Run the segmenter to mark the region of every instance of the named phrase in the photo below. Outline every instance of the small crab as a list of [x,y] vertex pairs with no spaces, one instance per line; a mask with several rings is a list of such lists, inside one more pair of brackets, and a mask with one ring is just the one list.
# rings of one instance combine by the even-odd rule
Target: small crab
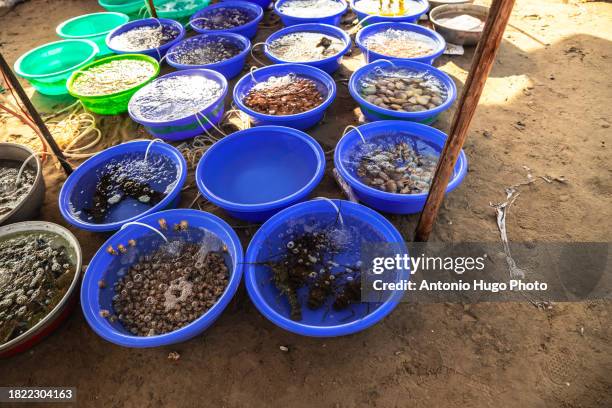
[[106,286],[106,282],[102,279],[101,278],[98,282],[98,286],[100,289],[104,289]]
[[161,229],[163,230],[167,230],[167,223],[165,219],[164,218],[160,218],[158,221],[158,223]]
[[132,239],[128,240],[128,245],[131,247],[135,247],[136,245],[136,240]]
[[117,248],[119,251],[120,252],[124,254],[127,253],[127,248],[122,244],[118,244]]
[[107,253],[111,254],[112,255],[118,255],[118,252],[114,249],[112,245],[109,245],[106,249]]
[[106,318],[110,316],[111,315],[109,311],[105,309],[101,309],[99,312],[99,314],[102,318]]
[[184,231],[188,229],[189,225],[187,221],[186,220],[182,220],[177,224],[174,225],[174,230],[177,231]]

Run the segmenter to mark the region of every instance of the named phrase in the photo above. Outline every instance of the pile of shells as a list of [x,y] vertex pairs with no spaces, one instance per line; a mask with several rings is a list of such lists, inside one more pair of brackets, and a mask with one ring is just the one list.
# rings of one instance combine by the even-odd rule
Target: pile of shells
[[360,158],[357,173],[363,183],[379,190],[391,193],[408,194],[415,194],[427,192],[437,164],[438,159],[435,155],[417,151],[417,149],[404,141],[390,146],[378,147]]
[[387,56],[397,58],[414,58],[429,55],[433,52],[436,47],[436,42],[428,36],[407,30],[388,29],[371,35],[364,40],[363,44],[369,50]]
[[318,90],[317,83],[313,80],[293,75],[288,75],[281,77],[270,77],[267,81],[259,83],[250,90],[244,98],[243,103],[248,107],[258,112],[273,115],[290,115],[305,112],[314,108],[323,103],[324,99],[322,93]]
[[3,344],[24,333],[45,317],[60,301],[70,286],[76,271],[74,264],[62,240],[57,235],[46,232],[30,232],[15,234],[7,237],[0,242],[0,344]]
[[[341,237],[346,231],[329,225],[322,229],[312,226],[316,230],[297,233],[289,230],[282,234],[285,244],[273,250],[277,254],[276,259],[262,263],[272,271],[272,281],[281,294],[286,297],[290,307],[290,319],[298,321],[303,319],[302,311],[304,305],[313,310],[328,306],[332,306],[334,310],[343,310],[360,300],[360,264],[354,266],[341,264],[334,261],[335,257],[342,251],[345,243]],[[306,289],[306,296],[300,295],[302,289]]]
[[441,105],[447,99],[447,92],[444,86],[440,81],[433,77],[426,78],[422,75],[408,73],[404,71],[398,70],[399,71],[381,72],[375,72],[365,77],[360,83],[360,94],[369,102],[382,108],[389,109],[400,112],[416,112],[429,110]]
[[238,27],[247,24],[255,18],[254,14],[245,9],[239,8],[232,8],[224,7],[214,9],[206,13],[202,16],[193,20],[193,24],[196,28],[208,30],[223,30]]
[[84,71],[80,71],[79,75],[74,79],[73,86],[74,92],[82,96],[98,96],[107,95],[130,89],[142,83],[151,77],[155,72],[155,67],[150,63],[146,61],[133,59],[116,59],[105,63],[91,67]]
[[8,160],[10,161],[0,161],[0,217],[8,213],[13,210],[30,191],[34,183],[36,174],[31,168],[25,168],[21,175],[17,186],[17,176],[22,163]]
[[[180,241],[171,241],[149,255],[141,256],[113,286],[115,293],[112,303],[115,314],[108,310],[101,310],[99,315],[113,322],[118,321],[133,334],[140,336],[151,336],[171,332],[187,325],[201,316],[215,304],[227,287],[229,278],[229,269],[225,261],[223,251],[211,251],[199,244]],[[116,254],[129,251],[123,247],[119,247],[119,251],[109,247],[109,252]],[[188,228],[187,222],[183,221],[175,227],[183,230]],[[101,280],[98,285],[103,289],[107,284]]]
[[201,65],[212,64],[224,61],[237,55],[243,50],[233,42],[220,37],[219,39],[204,42],[195,48],[189,48],[181,46],[176,47],[170,57],[179,64],[188,65]]
[[177,38],[181,32],[174,26],[160,24],[156,26],[145,26],[137,27],[117,35],[113,36],[110,40],[110,47],[117,50],[133,52],[158,48],[167,43]]
[[274,40],[267,46],[270,53],[275,57],[281,60],[291,62],[297,62],[318,61],[337,54],[344,49],[345,44],[341,39],[331,36],[319,33],[311,32],[298,32],[288,34]]

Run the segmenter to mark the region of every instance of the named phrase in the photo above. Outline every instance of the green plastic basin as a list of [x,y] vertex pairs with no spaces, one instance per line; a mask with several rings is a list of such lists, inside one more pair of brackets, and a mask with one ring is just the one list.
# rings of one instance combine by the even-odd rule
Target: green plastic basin
[[[81,68],[78,72],[74,72],[68,80],[67,84],[68,92],[73,96],[79,99],[85,108],[94,113],[105,115],[112,115],[121,113],[127,111],[129,101],[133,94],[138,90],[158,76],[160,69],[160,65],[154,58],[141,54],[124,54],[107,57],[97,60]],[[125,59],[140,60],[145,61],[154,66],[155,70],[151,76],[137,85],[119,92],[109,94],[92,96],[80,95],[74,89],[73,84],[76,79],[86,71],[91,68],[114,60],[127,60]]]
[[29,81],[32,86],[41,94],[52,95],[64,95],[69,93],[66,84],[68,79],[73,72],[93,61],[99,50],[98,46],[93,42],[88,40],[63,40],[42,45],[29,51],[21,56],[14,64],[14,69],[17,74]]
[[[189,18],[198,11],[206,7],[210,4],[210,0],[154,0],[154,4],[157,12],[158,17],[172,19],[178,21],[184,26],[189,22]],[[147,4],[147,11],[148,9],[148,2]]]
[[116,12],[125,14],[132,20],[137,19],[139,14],[140,10],[144,8],[144,0],[99,0],[98,2],[101,7],[110,12]]
[[84,39],[94,41],[100,49],[98,57],[106,56],[114,53],[105,44],[106,35],[116,28],[128,22],[129,18],[126,14],[115,12],[102,12],[100,13],[95,13],[78,16],[65,21],[56,27],[56,34],[63,39]]

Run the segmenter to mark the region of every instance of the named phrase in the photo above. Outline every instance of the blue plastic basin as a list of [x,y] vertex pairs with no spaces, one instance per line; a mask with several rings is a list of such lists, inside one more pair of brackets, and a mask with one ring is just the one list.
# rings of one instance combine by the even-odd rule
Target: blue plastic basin
[[[306,306],[307,287],[298,290],[298,297],[302,302],[302,320],[297,321],[290,319],[290,307],[285,296],[280,293],[273,282],[269,268],[260,264],[269,261],[278,255],[278,248],[286,247],[287,243],[286,233],[289,226],[296,234],[305,230],[304,221],[316,231],[320,230],[319,226],[339,227],[338,213],[327,200],[313,200],[295,205],[280,212],[271,218],[257,231],[250,243],[245,258],[245,284],[251,299],[259,311],[274,324],[288,331],[305,336],[322,337],[330,337],[346,335],[365,330],[383,319],[397,306],[403,295],[403,291],[396,290],[390,293],[385,293],[377,303],[356,303],[341,311],[334,310],[329,303],[313,311]],[[362,259],[362,248],[369,244],[383,249],[379,253],[383,256],[396,254],[402,256],[408,253],[403,237],[391,223],[378,213],[362,205],[342,200],[333,200],[334,204],[339,208],[343,223],[343,242],[350,242],[342,252],[334,257],[334,262],[343,265],[353,265]],[[397,279],[409,279],[409,271],[397,271]]]
[[[336,85],[333,79],[330,75],[318,68],[302,64],[280,64],[259,68],[244,76],[236,83],[233,93],[233,99],[238,108],[248,114],[252,122],[255,126],[264,125],[274,125],[290,127],[301,130],[305,130],[314,126],[322,120],[326,109],[331,105],[336,95]],[[320,91],[325,99],[322,104],[308,111],[291,115],[273,115],[260,113],[249,108],[242,102],[244,98],[253,87],[258,83],[264,81],[273,76],[282,76],[292,74],[313,80],[318,84]]]
[[328,16],[318,17],[301,17],[293,16],[283,13],[280,9],[283,4],[291,0],[278,0],[274,5],[274,11],[280,18],[284,26],[288,27],[299,24],[312,23],[326,24],[328,25],[339,26],[343,15],[345,14],[348,8],[348,3],[344,0],[334,0],[343,5],[342,10]]
[[383,22],[399,22],[416,23],[422,15],[426,13],[429,9],[429,2],[426,0],[406,0],[405,7],[407,10],[405,14],[400,16],[384,16],[369,14],[358,9],[359,5],[359,0],[350,0],[350,6],[357,16],[358,20],[361,21],[367,18],[363,23],[363,26]]
[[[194,14],[190,19],[190,25],[197,33],[216,33],[231,32],[239,34],[251,39],[256,35],[259,23],[263,18],[263,8],[257,4],[247,1],[224,1],[205,8]],[[220,30],[209,30],[202,27],[197,20],[207,16],[212,11],[221,8],[231,8],[244,10],[254,15],[254,18],[246,24],[228,29]]]
[[[272,2],[274,0],[245,0],[245,1],[253,3],[259,5],[263,10],[267,10]],[[221,2],[234,1],[232,0],[221,0]]]
[[[375,61],[379,59],[385,59],[395,61],[410,60],[429,64],[433,64],[434,60],[444,53],[446,43],[442,36],[434,31],[420,25],[408,23],[388,22],[382,22],[367,26],[359,31],[355,39],[356,43],[364,55],[367,63]],[[427,36],[435,41],[436,47],[432,53],[424,56],[409,58],[400,58],[392,57],[369,50],[364,44],[365,39],[369,36],[388,29],[405,30],[410,31]]]
[[[227,80],[231,79],[237,76],[242,70],[244,66],[251,47],[250,41],[245,37],[235,33],[226,32],[224,33],[217,33],[203,34],[188,38],[175,45],[168,51],[166,60],[170,66],[180,70],[196,68],[204,68],[216,71],[224,75]],[[199,65],[188,65],[177,62],[176,58],[180,53],[199,48],[204,44],[211,42],[214,43],[219,40],[228,41],[238,46],[242,51],[238,54],[226,60],[215,63]]]
[[336,71],[340,66],[343,56],[348,52],[351,47],[351,40],[348,34],[343,30],[335,26],[317,23],[309,23],[305,24],[293,25],[277,31],[268,37],[264,46],[264,52],[267,58],[276,64],[285,63],[291,63],[295,61],[288,61],[277,58],[269,51],[270,44],[275,40],[289,34],[300,32],[311,32],[323,34],[340,39],[344,42],[345,46],[340,52],[332,56],[316,61],[301,61],[299,64],[309,65],[320,69],[330,74]]
[[[174,20],[162,18],[148,18],[146,19],[136,20],[125,24],[117,28],[108,34],[106,38],[106,44],[108,48],[117,54],[131,54],[135,53],[148,55],[160,61],[171,47],[181,41],[185,36],[186,31],[180,23]],[[122,50],[111,47],[111,40],[116,36],[139,27],[159,27],[160,25],[172,27],[179,31],[178,37],[156,48],[140,50]]]
[[[135,96],[142,92],[146,92],[148,88],[165,78],[181,76],[200,76],[215,81],[220,84],[222,88],[222,92],[220,96],[197,114],[193,114],[179,119],[163,121],[154,121],[148,120],[136,114],[134,110],[136,101],[134,95],[130,100],[128,107],[128,112],[131,118],[136,122],[145,126],[148,132],[157,138],[167,141],[176,141],[193,137],[204,132],[212,128],[211,122],[215,125],[220,122],[224,114],[225,109],[224,100],[228,90],[228,85],[227,81],[223,75],[213,70],[196,68],[195,69],[176,71],[158,78],[151,83],[146,85],[134,94]],[[202,116],[206,117],[207,121],[202,118]]]
[[[363,143],[359,133],[353,129],[345,134],[335,147],[334,164],[341,176],[350,186],[359,200],[369,206],[383,212],[399,214],[410,214],[422,212],[428,193],[412,194],[400,194],[385,192],[371,187],[360,181],[356,173],[356,160],[350,159],[357,145]],[[380,121],[358,126],[359,130],[367,141],[383,135],[401,132],[402,138],[408,142],[417,139],[423,141],[439,153],[442,151],[447,135],[437,129],[419,123],[404,121]],[[468,164],[466,155],[462,149],[455,167],[453,175],[446,189],[447,193],[458,187],[466,175]]]
[[[361,111],[369,121],[386,120],[406,120],[429,124],[434,122],[439,114],[450,108],[457,96],[457,91],[454,81],[444,72],[430,65],[414,61],[408,61],[406,60],[390,62],[386,60],[378,60],[360,68],[353,73],[349,81],[349,91],[351,95],[360,106]],[[407,69],[416,73],[426,73],[440,80],[446,89],[447,95],[446,99],[441,105],[429,110],[418,112],[400,112],[389,109],[382,108],[366,100],[359,92],[359,83],[363,77],[368,75],[377,68],[387,69],[392,68]]]
[[324,152],[318,143],[305,133],[294,129],[276,126],[262,126],[236,132],[222,139],[209,148],[200,160],[196,170],[196,182],[200,191],[206,199],[225,210],[233,217],[249,221],[261,222],[284,208],[306,199],[323,177],[325,166]]
[[[106,149],[85,161],[71,174],[63,185],[59,195],[59,208],[62,215],[71,225],[88,231],[97,232],[115,231],[127,222],[134,221],[146,215],[177,206],[180,199],[179,195],[187,175],[187,167],[185,159],[177,149],[170,145],[158,142],[152,144],[148,141],[131,141]],[[134,200],[125,200],[114,206],[107,217],[111,220],[106,223],[93,223],[79,216],[79,212],[83,215],[83,208],[90,205],[98,181],[101,176],[95,173],[114,160],[118,160],[129,155],[141,155],[143,159],[147,148],[151,144],[150,155],[162,155],[168,158],[176,167],[176,182],[160,202],[151,207],[140,204]],[[152,180],[148,183],[155,189],[163,193],[171,182]]]
[[[145,337],[133,335],[123,327],[119,321],[112,323],[107,319],[100,316],[101,308],[113,312],[112,299],[115,293],[113,287],[119,278],[118,274],[134,262],[129,259],[131,253],[141,255],[151,253],[164,241],[148,228],[136,225],[130,225],[110,237],[97,252],[89,264],[81,287],[81,306],[86,319],[91,328],[100,336],[108,341],[121,346],[138,348],[163,346],[183,342],[203,332],[218,318],[234,296],[241,280],[243,265],[243,250],[237,235],[227,223],[212,214],[190,209],[175,209],[148,215],[138,221],[159,229],[158,220],[163,217],[170,226],[184,220],[188,222],[190,230],[198,228],[205,229],[217,236],[228,248],[226,263],[231,262],[230,275],[226,289],[214,305],[201,316],[189,324],[173,332]],[[173,231],[170,227],[165,234],[169,239],[196,240],[198,234],[187,234]],[[105,249],[110,245],[116,248],[119,243],[129,248],[128,254],[110,255]],[[129,239],[136,240],[136,245],[133,249],[127,245]],[[101,279],[106,283],[105,288],[100,289],[98,283]]]

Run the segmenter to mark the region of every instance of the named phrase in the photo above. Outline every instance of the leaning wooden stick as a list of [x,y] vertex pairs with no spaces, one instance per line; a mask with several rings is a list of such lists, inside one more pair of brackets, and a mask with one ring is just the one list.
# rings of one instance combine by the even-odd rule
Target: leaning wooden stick
[[497,51],[502,40],[504,31],[508,23],[515,0],[493,0],[482,36],[474,56],[470,72],[467,78],[459,104],[453,120],[447,141],[441,153],[437,168],[431,184],[427,200],[415,232],[415,241],[427,241],[430,235],[440,207],[444,198],[445,192],[459,154],[464,144],[470,124],[475,112],[486,81],[494,62]]
[[152,17],[154,18],[158,18],[156,8],[155,10],[154,0],[148,0],[149,9]]
[[70,175],[73,170],[69,163],[67,162],[65,157],[40,115],[37,111],[8,65],[2,54],[0,52],[0,68],[4,74],[8,81],[10,86],[16,91],[19,98],[25,107],[35,124],[39,129],[47,144],[60,163],[66,174]]

